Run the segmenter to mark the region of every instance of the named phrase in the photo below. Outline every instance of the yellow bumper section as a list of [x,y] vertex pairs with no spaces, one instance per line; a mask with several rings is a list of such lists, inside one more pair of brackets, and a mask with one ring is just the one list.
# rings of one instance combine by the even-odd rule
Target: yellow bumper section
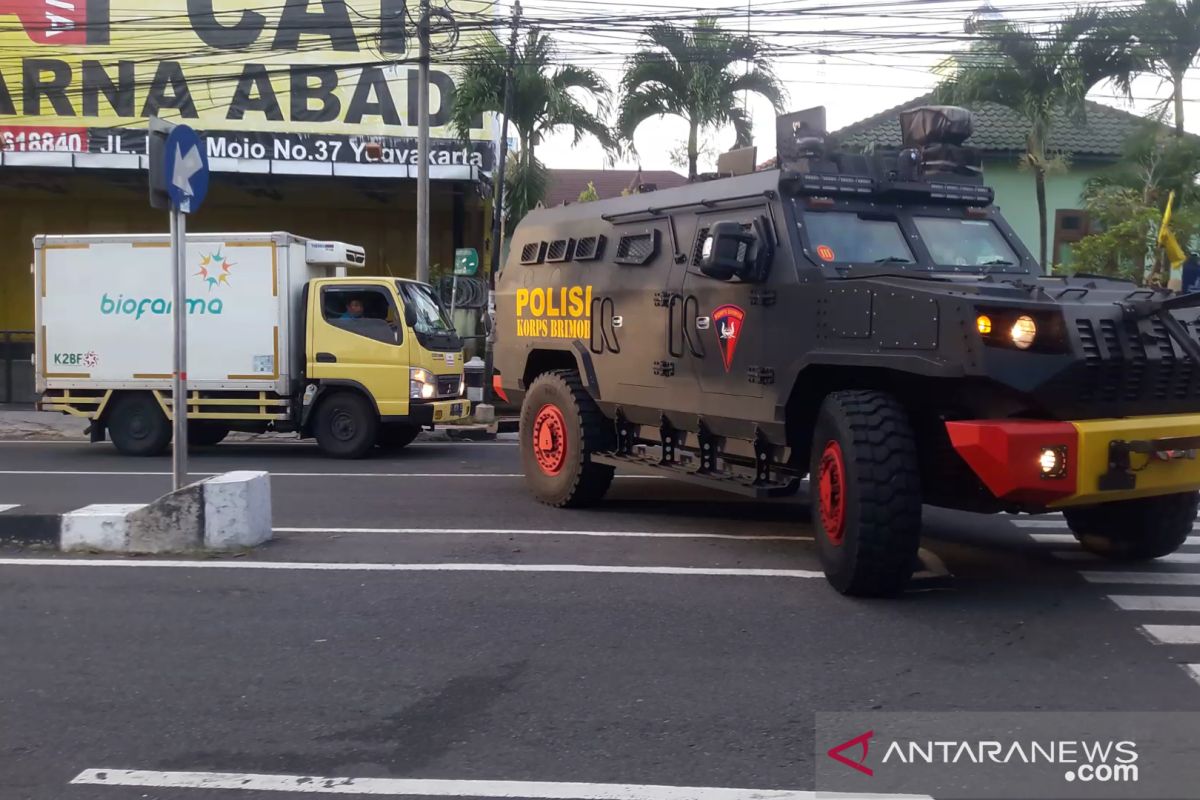
[[451,423],[470,418],[472,409],[471,402],[465,399],[453,399],[424,404],[432,408],[432,422],[437,423]]
[[1075,493],[1048,505],[1056,508],[1175,493],[1200,489],[1200,414],[1186,414],[1070,422],[1077,431],[1077,480]]

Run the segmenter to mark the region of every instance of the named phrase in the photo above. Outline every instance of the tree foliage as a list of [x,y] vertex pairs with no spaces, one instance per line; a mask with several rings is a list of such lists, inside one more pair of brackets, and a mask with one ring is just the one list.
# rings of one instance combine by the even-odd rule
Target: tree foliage
[[585,189],[581,191],[577,199],[579,203],[596,201],[600,199],[597,191],[592,181],[589,181]]
[[[696,178],[700,131],[709,127],[732,125],[738,147],[752,142],[751,121],[740,96],[748,91],[763,96],[778,110],[784,103],[784,91],[764,50],[756,39],[722,30],[713,17],[701,17],[690,29],[665,22],[652,25],[646,32],[642,49],[629,57],[621,86],[621,98],[617,126],[618,132],[631,147],[635,131],[644,121],[661,116],[679,116],[689,124],[687,146],[689,178]],[[749,67],[744,70],[739,67],[744,63]]]
[[[516,131],[519,147],[506,169],[507,218],[510,229],[545,196],[546,170],[536,157],[536,148],[549,134],[564,128],[572,132],[574,145],[591,135],[610,153],[615,152],[618,143],[604,120],[608,118],[611,90],[601,76],[593,70],[575,65],[553,66],[559,58],[552,38],[536,28],[529,31],[519,45],[514,72],[511,123]],[[473,119],[483,112],[503,113],[508,57],[505,47],[494,37],[490,35],[466,51],[450,118],[450,127],[465,139]]]
[[980,38],[960,61],[950,77],[939,86],[938,94],[942,100],[963,105],[991,102],[1006,106],[1022,116],[1029,126],[1022,164],[1033,173],[1039,216],[1040,263],[1047,265],[1045,175],[1053,168],[1055,156],[1047,151],[1055,112],[1084,115],[1087,92],[1103,80],[1112,80],[1127,93],[1137,59],[1121,41],[1129,36],[1106,23],[1100,12],[1090,9],[1079,11],[1047,30],[1000,22],[980,27]]
[[1136,59],[1135,72],[1145,72],[1157,75],[1171,86],[1171,96],[1157,107],[1157,117],[1162,118],[1168,109],[1172,110],[1176,136],[1182,137],[1184,132],[1184,76],[1200,55],[1200,0],[1143,0],[1140,6],[1116,11],[1107,18],[1107,22],[1117,39],[1124,41],[1129,55]]

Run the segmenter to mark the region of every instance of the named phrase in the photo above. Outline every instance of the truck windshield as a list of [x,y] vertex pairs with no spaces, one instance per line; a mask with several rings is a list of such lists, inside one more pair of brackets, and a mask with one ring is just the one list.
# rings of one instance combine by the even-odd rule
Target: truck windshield
[[825,263],[883,264],[887,263],[906,264],[915,260],[898,223],[893,220],[865,219],[856,213],[832,211],[810,212],[804,214],[803,220],[807,227],[808,236],[816,256]]
[[996,268],[997,272],[1009,267],[1019,267],[1021,261],[991,220],[973,220],[957,218],[914,216],[913,221],[933,260],[937,265],[944,266],[975,268]]
[[397,281],[397,287],[404,300],[407,320],[421,345],[427,349],[438,351],[456,351],[462,349],[462,342],[447,317],[439,300],[430,287],[425,284]]

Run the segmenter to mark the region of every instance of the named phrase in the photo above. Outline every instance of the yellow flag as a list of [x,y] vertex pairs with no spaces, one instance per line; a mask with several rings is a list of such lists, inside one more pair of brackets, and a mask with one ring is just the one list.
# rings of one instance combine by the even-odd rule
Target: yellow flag
[[1171,217],[1174,198],[1173,190],[1169,196],[1157,239],[1157,244],[1165,249],[1172,271],[1178,271],[1187,257],[1186,252],[1181,247],[1169,226]]

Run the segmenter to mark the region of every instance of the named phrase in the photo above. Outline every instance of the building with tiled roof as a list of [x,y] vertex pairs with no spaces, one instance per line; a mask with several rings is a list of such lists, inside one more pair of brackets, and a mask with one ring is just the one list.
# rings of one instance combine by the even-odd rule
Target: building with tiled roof
[[634,192],[640,186],[653,186],[658,189],[673,188],[687,184],[687,178],[677,172],[666,170],[644,170],[550,169],[547,190],[543,203],[547,208],[567,203],[575,203],[591,181],[600,200],[621,196],[624,192]]

